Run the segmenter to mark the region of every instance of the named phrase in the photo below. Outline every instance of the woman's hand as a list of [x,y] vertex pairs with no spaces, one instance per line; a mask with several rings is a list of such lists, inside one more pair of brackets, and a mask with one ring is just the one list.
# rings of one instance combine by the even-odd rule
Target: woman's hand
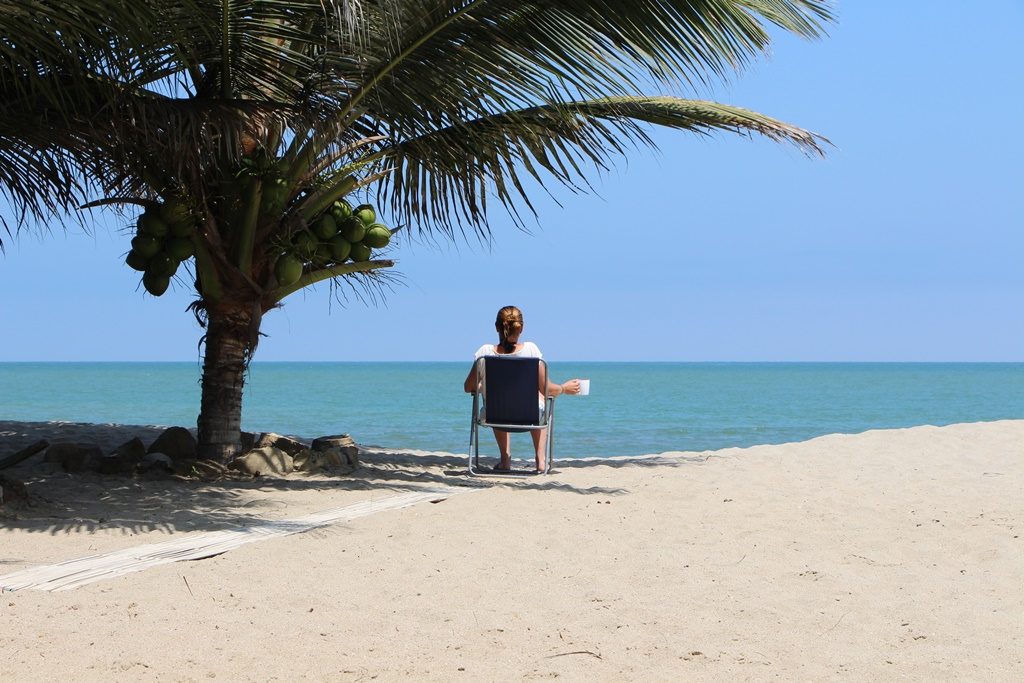
[[580,383],[579,379],[572,379],[560,385],[563,393],[571,395],[579,394],[580,390]]

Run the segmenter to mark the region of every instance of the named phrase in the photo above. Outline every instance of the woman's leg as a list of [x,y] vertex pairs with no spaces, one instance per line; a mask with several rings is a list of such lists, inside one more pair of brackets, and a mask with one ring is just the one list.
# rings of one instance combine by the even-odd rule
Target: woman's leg
[[494,428],[493,433],[499,449],[500,459],[498,469],[510,469],[511,465],[510,444],[510,433],[506,431]]
[[546,429],[534,430],[530,432],[533,439],[535,451],[535,459],[537,471],[542,473],[546,466],[546,456],[545,452],[546,440]]

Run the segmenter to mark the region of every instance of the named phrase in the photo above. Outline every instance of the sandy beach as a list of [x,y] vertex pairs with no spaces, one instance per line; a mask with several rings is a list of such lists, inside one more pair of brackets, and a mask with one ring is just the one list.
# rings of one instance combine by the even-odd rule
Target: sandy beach
[[[277,524],[336,509],[371,511],[300,533],[267,538],[202,560],[171,562],[58,591],[23,588],[0,595],[0,679],[15,681],[363,681],[370,680],[503,681],[545,679],[580,681],[781,680],[1022,680],[1024,671],[1024,420],[829,435],[801,443],[607,460],[557,461],[553,476],[518,480],[466,477],[461,455],[362,448],[362,467],[351,475],[295,475],[282,479],[209,482],[67,474],[35,457],[2,473],[26,483],[35,505],[5,510],[0,518],[0,586],[10,577],[59,563],[234,529]],[[0,458],[39,438],[92,441],[109,450],[135,434],[150,442],[160,430],[120,426],[2,422],[0,426]],[[373,508],[419,492],[419,502],[392,509]]]

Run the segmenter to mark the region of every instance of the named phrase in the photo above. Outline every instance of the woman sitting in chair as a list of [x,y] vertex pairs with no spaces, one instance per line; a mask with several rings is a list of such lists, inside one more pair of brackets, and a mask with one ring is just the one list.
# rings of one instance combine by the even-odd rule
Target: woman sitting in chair
[[[521,310],[514,306],[506,306],[498,311],[495,325],[499,338],[498,344],[484,344],[475,352],[475,360],[485,356],[501,356],[505,355],[528,358],[543,358],[540,349],[532,342],[519,342],[524,326]],[[500,459],[495,471],[509,471],[511,467],[510,440],[510,432],[494,428],[493,432],[499,449]],[[537,471],[542,472],[546,470],[545,451],[546,430],[531,430],[534,445]],[[561,394],[578,394],[580,390],[579,379],[573,379],[559,385],[548,380],[546,390],[547,396],[555,397]],[[475,363],[465,381],[464,388],[467,393],[479,392],[480,385]],[[540,394],[539,399],[542,410],[545,397]]]

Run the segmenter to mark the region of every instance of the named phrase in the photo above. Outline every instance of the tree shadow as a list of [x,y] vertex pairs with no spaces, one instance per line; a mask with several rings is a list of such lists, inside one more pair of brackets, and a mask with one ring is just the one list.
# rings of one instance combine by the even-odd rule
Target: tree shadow
[[[287,477],[227,478],[212,482],[169,476],[138,475],[133,477],[87,473],[69,474],[52,465],[29,463],[4,471],[26,484],[32,504],[0,513],[0,524],[7,529],[58,536],[64,534],[107,532],[136,534],[210,531],[242,527],[288,517],[289,495],[302,492],[365,491],[401,493],[434,488],[506,488],[580,495],[622,495],[629,492],[626,488],[582,484],[557,480],[558,471],[587,467],[639,465],[635,462],[557,461],[555,471],[548,476],[523,478],[469,477],[464,456],[444,454],[416,455],[367,450],[362,453],[362,466],[350,473],[291,474]],[[677,466],[685,463],[666,458],[662,461],[645,461],[641,466]],[[325,498],[323,508],[332,507]]]
[[[580,495],[623,495],[629,491],[621,487],[593,486],[558,479],[558,472],[598,467],[676,467],[705,461],[711,455],[675,454],[634,458],[584,459],[556,459],[553,473],[543,477],[506,478],[468,476],[466,454],[393,450],[375,447],[360,448],[361,467],[351,473],[327,472],[314,475],[296,473],[282,478],[260,477],[252,479],[239,477],[208,481],[164,475],[142,474],[134,476],[99,475],[91,472],[70,474],[55,465],[44,463],[41,454],[4,470],[4,474],[25,484],[31,498],[28,505],[0,507],[0,525],[7,530],[54,535],[102,532],[132,534],[214,531],[255,525],[271,519],[289,519],[288,508],[299,500],[290,494],[368,491],[397,493],[445,487],[483,489],[499,487]],[[0,441],[12,450],[43,437],[55,442],[75,428],[86,429],[91,436],[99,428],[107,439],[106,449],[135,435],[150,443],[164,428],[121,425],[102,426],[71,423],[0,423]],[[322,509],[366,499],[341,496],[324,499]],[[301,502],[307,514],[312,504],[307,495]]]
[[28,473],[15,471],[15,475],[26,485],[30,495],[30,503],[7,511],[1,521],[4,528],[53,535],[110,531],[131,534],[141,534],[153,532],[210,531],[249,525],[275,507],[274,500],[250,497],[247,492],[256,482],[229,481],[205,482],[169,478],[106,476],[89,473],[64,474]]

